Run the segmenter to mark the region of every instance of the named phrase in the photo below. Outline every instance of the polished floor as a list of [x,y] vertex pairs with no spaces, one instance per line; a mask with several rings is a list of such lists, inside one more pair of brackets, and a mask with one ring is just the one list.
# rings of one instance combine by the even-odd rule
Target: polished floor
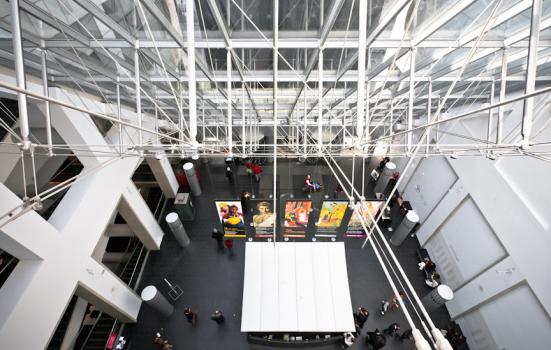
[[[243,167],[234,166],[234,183],[230,184],[225,175],[223,160],[211,160],[207,163],[197,162],[204,194],[194,200],[196,219],[184,224],[193,242],[186,248],[180,248],[168,229],[160,251],[151,252],[138,292],[148,285],[156,285],[166,296],[169,289],[164,279],[181,287],[184,293],[174,304],[175,310],[171,318],[163,318],[147,305],[143,304],[137,325],[128,327],[127,332],[131,339],[130,350],[157,349],[153,343],[154,334],[162,328],[165,338],[173,344],[174,350],[189,349],[223,349],[232,350],[269,348],[261,346],[248,344],[246,335],[240,332],[245,240],[235,240],[234,257],[230,256],[227,251],[220,251],[211,237],[212,227],[219,227],[217,213],[213,201],[217,199],[238,198],[239,193],[244,189],[251,191],[259,198],[267,198],[273,191],[273,166],[265,165],[261,181],[258,185],[247,176]],[[345,242],[348,273],[352,303],[355,309],[364,305],[371,314],[354,349],[367,349],[364,336],[366,331],[377,328],[382,329],[397,321],[404,331],[409,328],[401,311],[388,312],[384,317],[379,313],[380,300],[392,297],[392,291],[370,245],[362,249],[363,238],[342,238],[342,231],[337,240]],[[279,160],[278,165],[278,196],[283,199],[292,194],[297,198],[304,198],[302,191],[304,174],[311,174],[315,179],[323,182],[326,192],[332,197],[336,183],[327,167],[322,165],[304,165],[292,160]],[[422,273],[416,269],[416,252],[418,245],[416,238],[408,238],[402,245],[393,249],[421,298],[431,290],[424,283]],[[444,307],[430,314],[437,325],[442,328],[448,324],[449,316]],[[397,339],[388,339],[386,349],[412,349],[410,341],[401,342]],[[198,321],[195,327],[187,322],[183,313],[184,307],[190,307],[198,313]],[[209,318],[214,309],[222,310],[227,321],[219,326]],[[361,161],[355,164],[355,181],[358,188],[362,188]],[[367,199],[373,196],[372,187],[366,181],[364,185]],[[318,193],[313,196],[314,205],[318,207],[324,193]],[[339,162],[347,174],[351,173],[350,162]],[[408,301],[405,302],[414,320],[418,322],[418,317]],[[397,225],[401,215],[394,209],[392,224]],[[335,349],[339,346],[327,346],[319,349]],[[313,235],[309,233],[305,239],[310,241]],[[170,210],[172,206],[169,202],[166,210]],[[389,239],[390,233],[384,232]]]

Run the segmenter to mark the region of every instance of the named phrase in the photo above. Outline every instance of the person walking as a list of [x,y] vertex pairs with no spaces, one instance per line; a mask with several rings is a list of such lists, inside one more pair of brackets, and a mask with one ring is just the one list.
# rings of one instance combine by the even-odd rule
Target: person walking
[[224,250],[223,240],[224,234],[216,229],[217,228],[213,228],[211,237],[216,240],[218,245],[218,249],[220,250]]
[[244,190],[241,193],[240,198],[242,206],[243,214],[245,216],[248,210],[248,205],[251,195],[248,191]]
[[211,315],[211,319],[217,323],[219,325],[225,321],[224,317],[221,311],[219,310],[215,310],[213,314]]
[[390,309],[392,312],[400,308],[399,299],[403,299],[405,295],[403,291],[400,291],[398,295],[394,295],[390,300],[382,300],[381,303],[381,315],[383,315]]
[[252,169],[254,175],[256,180],[256,182],[260,182],[260,176],[263,171],[262,167],[261,166],[257,164],[253,164]]
[[343,192],[343,189],[341,185],[339,184],[337,184],[337,185],[334,192],[333,198],[336,199],[337,199],[339,195]]
[[361,307],[357,310],[359,310],[357,314],[354,314],[354,319],[357,326],[361,329],[362,329],[369,316],[369,312],[366,308],[362,307]]
[[398,336],[398,332],[400,329],[400,328],[399,324],[395,322],[390,325],[384,330],[383,329],[383,333],[387,334],[389,336]]
[[227,166],[226,169],[226,177],[227,177],[229,182],[232,183],[234,182],[233,173],[232,168],[231,170],[231,166]]
[[373,350],[377,350],[383,348],[386,344],[386,337],[377,329],[373,330],[375,331],[369,332],[367,333],[366,338],[366,343],[370,345],[372,345],[371,346]]
[[197,318],[197,314],[190,309],[192,308],[186,307],[184,310],[184,314],[189,323],[190,323],[193,325],[195,325]]
[[224,243],[226,247],[229,251],[230,258],[231,256],[232,258],[234,254],[233,251],[233,239],[226,239],[224,242]]

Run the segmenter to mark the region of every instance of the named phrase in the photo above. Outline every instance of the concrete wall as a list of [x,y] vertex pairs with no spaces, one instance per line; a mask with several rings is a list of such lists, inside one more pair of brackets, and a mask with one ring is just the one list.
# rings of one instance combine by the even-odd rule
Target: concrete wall
[[[551,279],[548,269],[551,264],[549,249],[551,245],[551,213],[547,205],[551,192],[548,182],[551,177],[551,168],[548,162],[526,156],[498,157],[495,161],[482,157],[436,158],[416,159],[417,167],[406,175],[404,196],[420,215],[422,225],[417,233],[421,245],[427,248],[436,263],[445,283],[449,284],[455,292],[455,298],[447,304],[451,317],[461,324],[472,349],[548,349],[551,339]],[[533,134],[535,141],[549,139],[551,135],[549,124],[549,95],[536,99],[536,115]],[[486,138],[487,120],[483,115],[451,124],[446,130],[471,137]],[[519,142],[518,126],[522,115],[522,102],[507,107],[504,129],[506,142]],[[441,143],[465,143],[464,139],[441,134]],[[448,114],[453,115],[460,113],[459,109]]]

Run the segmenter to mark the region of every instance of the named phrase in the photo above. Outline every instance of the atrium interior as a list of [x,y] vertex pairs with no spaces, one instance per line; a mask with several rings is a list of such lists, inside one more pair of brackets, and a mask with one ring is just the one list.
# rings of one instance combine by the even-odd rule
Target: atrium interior
[[551,60],[551,0],[0,0],[0,349],[263,349],[300,347],[324,350],[349,347],[361,349],[547,349],[551,341],[551,280],[545,266],[551,266],[551,212],[547,208],[551,188]]

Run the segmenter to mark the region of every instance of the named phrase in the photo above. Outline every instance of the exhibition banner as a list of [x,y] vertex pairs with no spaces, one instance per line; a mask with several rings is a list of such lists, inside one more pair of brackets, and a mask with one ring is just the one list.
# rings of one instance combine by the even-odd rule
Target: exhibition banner
[[252,221],[252,225],[255,229],[255,237],[260,238],[269,238],[273,237],[273,233],[274,227],[276,221],[275,214],[273,208],[273,201],[261,199],[249,200],[251,208],[253,212]]
[[335,237],[345,215],[348,205],[348,201],[336,201],[332,200],[330,201],[323,201],[322,206],[320,212],[319,218],[316,224],[316,236],[327,237]]
[[304,238],[306,234],[306,230],[308,225],[309,216],[311,209],[313,203],[309,200],[291,200],[286,202],[284,214],[284,230],[283,235],[286,237],[300,238]]
[[217,210],[224,232],[225,237],[242,238],[246,237],[245,231],[245,227],[242,209],[242,205],[240,201],[232,200],[219,200],[215,202]]
[[373,224],[371,217],[375,218],[379,210],[385,202],[375,200],[373,201],[364,201],[362,205],[358,202],[348,224],[348,228],[346,234],[347,237],[366,237],[367,235],[362,226],[360,219],[360,214],[363,218],[367,228],[370,229]]

